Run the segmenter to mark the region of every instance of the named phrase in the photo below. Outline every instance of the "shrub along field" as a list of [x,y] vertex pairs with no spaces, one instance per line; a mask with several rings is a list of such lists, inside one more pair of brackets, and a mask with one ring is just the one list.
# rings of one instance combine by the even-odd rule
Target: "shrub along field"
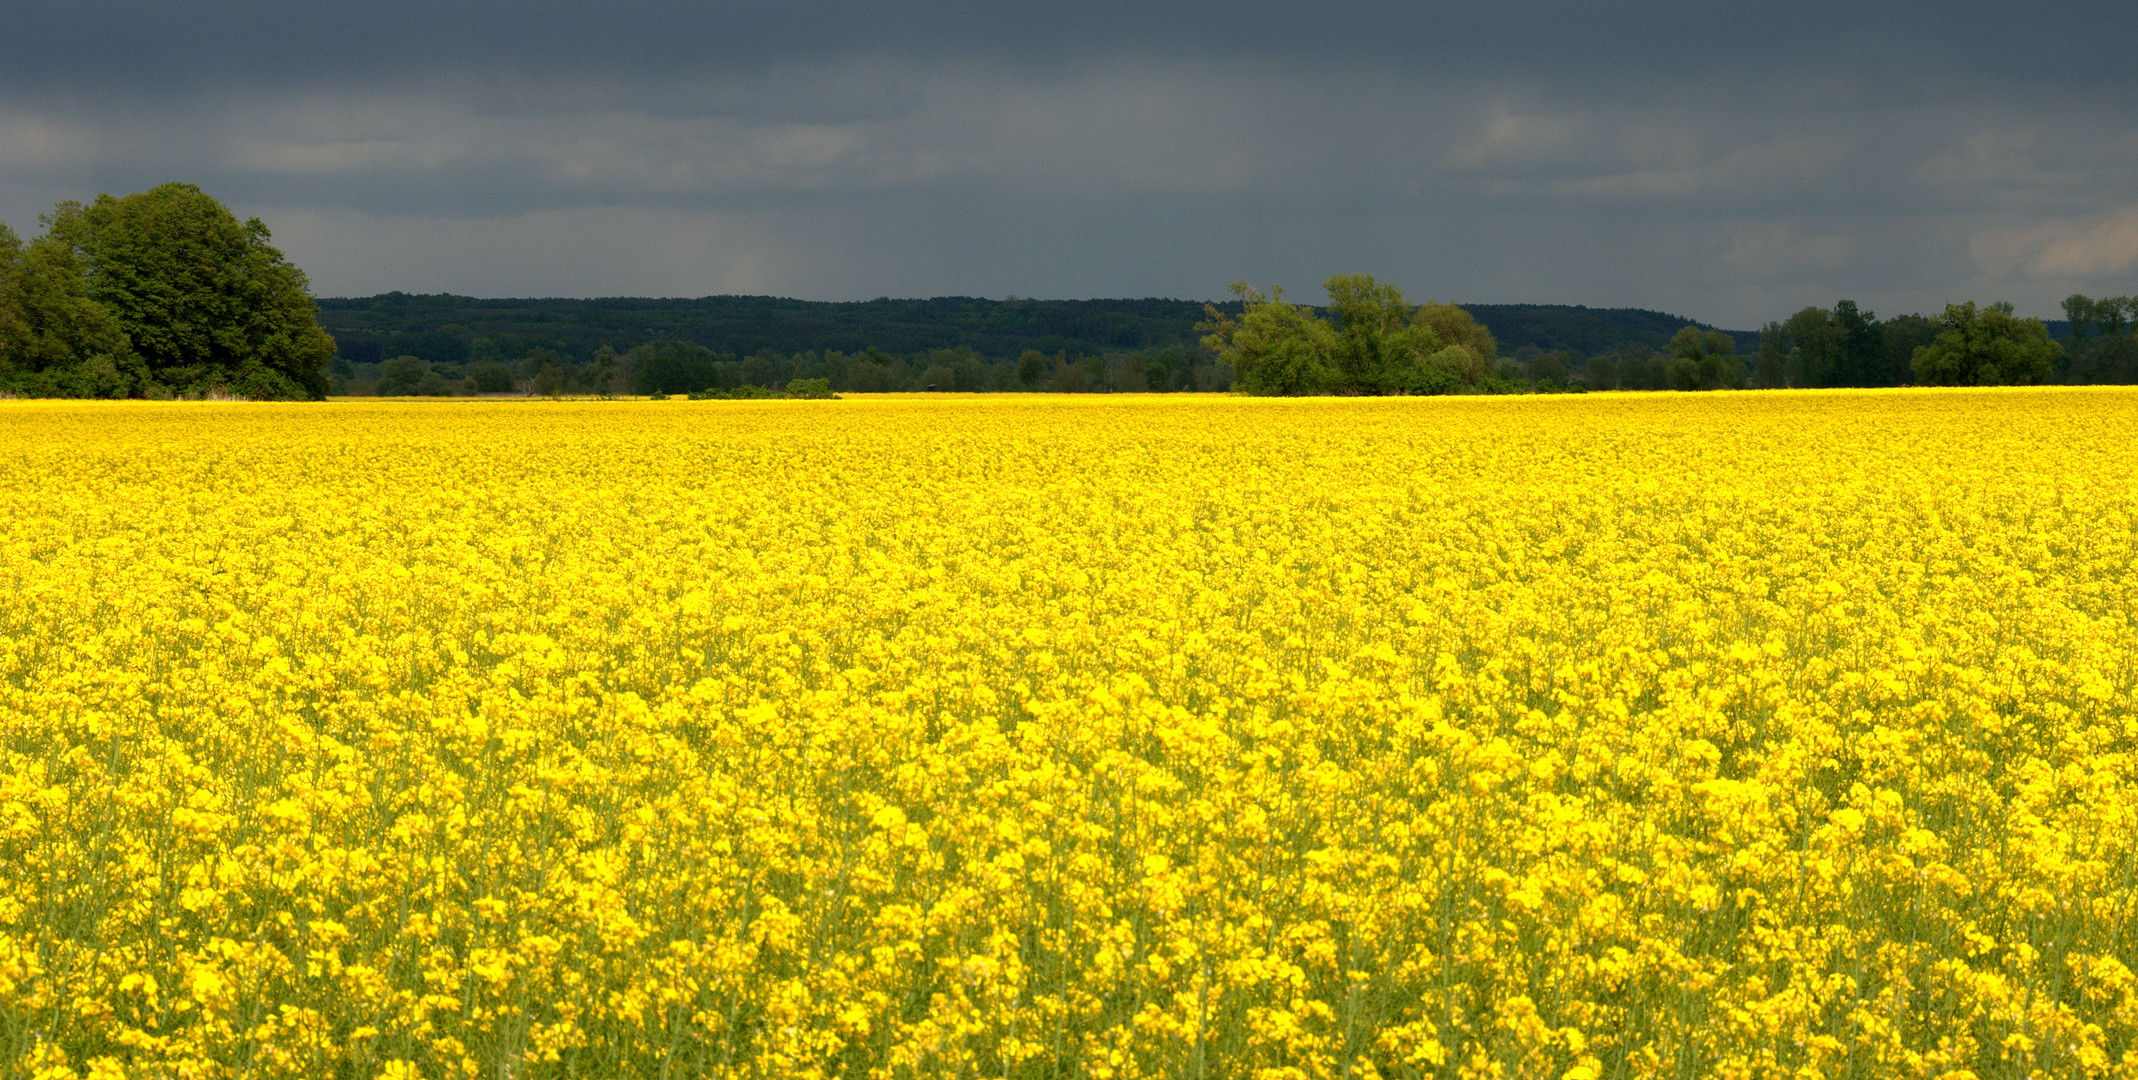
[[1145,1077],[2086,1076],[2138,1074],[2138,719],[2133,703],[2138,391],[2026,390],[1358,399],[1047,397],[728,402],[0,403],[0,1077]]

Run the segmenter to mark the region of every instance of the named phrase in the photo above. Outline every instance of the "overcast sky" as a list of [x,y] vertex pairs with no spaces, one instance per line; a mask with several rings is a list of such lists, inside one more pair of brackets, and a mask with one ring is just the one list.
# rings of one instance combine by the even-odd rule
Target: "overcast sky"
[[1741,330],[1848,297],[1883,315],[2006,298],[2027,314],[2055,316],[2062,296],[2138,293],[2138,4],[2114,3],[1337,3],[1076,4],[783,2],[611,4],[429,0],[348,5],[232,0],[216,3],[12,4],[0,37],[0,217],[27,237],[52,202],[185,179],[264,221],[322,296],[444,291],[481,296],[772,294],[822,300],[887,296],[1216,297],[1241,277],[1317,303],[1329,274],[1368,271],[1420,298],[1650,307]]

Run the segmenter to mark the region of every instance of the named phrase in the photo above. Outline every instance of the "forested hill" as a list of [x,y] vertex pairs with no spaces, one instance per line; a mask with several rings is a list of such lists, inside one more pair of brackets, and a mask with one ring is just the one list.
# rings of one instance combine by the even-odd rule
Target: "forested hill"
[[[1195,326],[1205,318],[1203,302],[1166,299],[1050,300],[957,298],[823,302],[760,296],[718,296],[693,299],[482,299],[444,294],[414,295],[395,292],[367,298],[321,299],[319,320],[337,338],[344,361],[361,364],[409,354],[434,363],[457,364],[478,356],[513,358],[544,348],[574,360],[585,360],[605,345],[621,352],[653,340],[681,340],[734,356],[878,349],[898,356],[962,347],[986,357],[1011,358],[1029,349],[1049,354],[1100,355],[1194,345],[1201,337]],[[1661,348],[1691,320],[1652,311],[1555,305],[1465,305],[1495,336],[1504,355],[1526,346],[1588,354],[1635,346]],[[1743,351],[1756,347],[1756,333],[1733,333]],[[1236,302],[1219,306],[1237,314]]]
[[[1505,354],[1530,346],[1547,351],[1563,350],[1583,356],[1624,350],[1629,347],[1663,348],[1677,331],[1689,325],[1711,328],[1679,316],[1642,309],[1598,309],[1575,305],[1509,304],[1463,304],[1464,309],[1491,331]],[[1735,341],[1740,353],[1757,350],[1759,333],[1753,331],[1726,331]]]
[[680,340],[728,354],[882,351],[902,355],[962,347],[987,357],[1013,357],[1027,349],[1075,355],[1127,352],[1194,344],[1204,315],[1202,302],[1161,299],[1063,301],[953,297],[853,302],[816,302],[764,296],[717,296],[692,299],[494,299],[391,293],[364,299],[321,299],[319,320],[341,342],[343,358],[358,364],[404,354],[447,364],[467,359],[471,345],[482,339],[506,357],[543,347],[578,360],[607,345],[621,352],[654,340]]

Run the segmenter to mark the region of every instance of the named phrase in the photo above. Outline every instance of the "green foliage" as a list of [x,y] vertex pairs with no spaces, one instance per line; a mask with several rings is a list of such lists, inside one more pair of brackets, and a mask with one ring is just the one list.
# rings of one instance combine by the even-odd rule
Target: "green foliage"
[[[13,232],[0,225],[0,386],[13,393],[33,397],[121,397],[152,388],[145,366],[133,352],[117,318],[90,293],[88,265],[72,242],[50,230],[25,248]],[[66,222],[70,228],[79,206],[64,204],[42,222]]]
[[1885,385],[1907,385],[1913,383],[1912,358],[1917,350],[1931,343],[1942,328],[1938,320],[1919,314],[1905,314],[1879,323],[1884,368],[1889,374]]
[[[786,398],[791,395],[776,389],[750,384],[744,384],[733,388],[713,387],[687,394],[688,400],[769,400]],[[655,399],[665,398],[664,394],[654,394]]]
[[1201,326],[1208,332],[1202,342],[1235,370],[1238,389],[1257,396],[1305,395],[1331,392],[1340,377],[1335,357],[1341,347],[1336,330],[1310,312],[1284,301],[1281,285],[1268,296],[1241,280],[1229,288],[1242,304],[1242,315],[1236,321],[1213,306],[1207,307],[1208,321]]
[[1686,325],[1674,335],[1670,344],[1672,359],[1671,369],[1673,389],[1685,390],[1743,389],[1747,379],[1746,368],[1735,356],[1735,339],[1723,332]]
[[[1198,345],[1205,306],[1200,302],[1158,299],[1061,301],[959,297],[857,302],[815,302],[760,296],[718,296],[689,299],[497,299],[391,293],[365,298],[322,300],[320,316],[353,362],[374,364],[399,353],[417,355],[439,365],[513,359],[536,347],[555,349],[574,364],[583,364],[604,344],[623,352],[655,339],[688,341],[737,358],[771,350],[789,357],[806,354],[860,356],[884,368],[936,349],[964,347],[1004,371],[990,380],[992,388],[1051,389],[1062,366],[1080,356],[1190,352],[1198,358],[1192,380],[1176,361],[1162,375],[1143,363],[1144,383],[1152,390],[1223,388],[1230,380]],[[1687,319],[1654,311],[1532,304],[1447,306],[1504,352],[1526,346],[1585,355],[1647,353],[1664,346]],[[1017,369],[1027,350],[1047,360],[1029,383]],[[1442,342],[1465,342],[1489,362],[1493,350],[1434,325]],[[907,389],[924,363],[873,389]],[[1088,370],[1082,379],[1088,390],[1106,390],[1110,379]],[[861,389],[873,379],[836,379],[840,389]],[[1753,347],[1752,334],[1737,334],[1740,353]],[[1235,303],[1218,307],[1237,318]]]
[[469,377],[474,383],[476,391],[480,393],[506,393],[514,390],[515,382],[511,369],[504,364],[492,361],[475,365],[469,371]]
[[838,396],[832,392],[829,379],[819,378],[811,379],[795,378],[787,384],[785,393],[788,398],[821,400],[834,399]]
[[[1626,308],[1605,309],[1573,305],[1526,304],[1468,304],[1463,309],[1481,324],[1490,327],[1501,348],[1510,351],[1530,346],[1545,351],[1564,350],[1581,356],[1647,354],[1666,346],[1672,335],[1686,325],[1698,325],[1683,317],[1650,310]],[[1755,347],[1756,334],[1734,332],[1740,351]]]
[[2065,377],[2074,383],[2138,383],[2138,297],[2107,297],[2096,299],[2074,293],[2063,302],[2070,329],[2070,338],[2066,350],[2067,367]]
[[191,185],[173,183],[121,198],[102,196],[79,213],[79,231],[56,223],[52,231],[72,241],[90,266],[91,294],[112,312],[151,374],[160,381],[198,391],[222,386],[248,398],[321,398],[328,387],[324,368],[335,347],[317,322],[304,275],[269,244],[268,229],[255,218],[241,223],[221,203]]
[[1469,389],[1473,392],[1485,395],[1521,395],[1531,393],[1534,388],[1528,383],[1520,380],[1493,375],[1481,378],[1475,386]]
[[965,347],[984,357],[1013,360],[1027,348],[1049,356],[1126,352],[1195,345],[1201,302],[1161,299],[1050,301],[954,297],[843,302],[815,302],[764,296],[719,296],[683,299],[480,299],[460,296],[389,293],[373,297],[323,300],[323,318],[355,360],[374,362],[404,352],[445,364],[484,359],[484,339],[496,341],[503,356],[517,356],[536,346],[551,347],[582,364],[603,344],[624,352],[653,340],[687,341],[730,356],[747,357],[767,350],[786,356],[804,353],[882,356],[880,363],[937,349]]
[[25,248],[10,230],[0,242],[0,382],[10,391],[35,396],[116,396],[227,393],[254,399],[317,399],[325,395],[334,342],[319,325],[304,275],[269,244],[268,229],[256,219],[240,222],[221,203],[191,185],[172,183],[121,198],[101,194],[91,205],[63,201],[41,219],[47,231]]
[[1048,358],[1036,349],[1027,349],[1017,358],[1017,375],[1020,385],[1026,389],[1033,389],[1038,386],[1049,368]]
[[2061,351],[2041,320],[2015,318],[2010,303],[1997,303],[1978,310],[1972,302],[1946,306],[1942,330],[1931,343],[1916,350],[1911,361],[1917,381],[1927,385],[2020,385],[2044,382],[2050,378]]
[[1253,395],[1451,393],[1475,387],[1482,378],[1492,347],[1491,336],[1454,305],[1428,304],[1413,308],[1396,287],[1361,274],[1332,276],[1326,283],[1333,322],[1285,301],[1280,286],[1266,296],[1243,281],[1231,286],[1243,312],[1237,320],[1212,305],[1206,309],[1204,344],[1232,369],[1238,389]]
[[1545,392],[1542,385],[1549,383],[1556,387],[1564,386],[1570,379],[1570,357],[1563,351],[1537,353],[1530,357],[1527,364],[1529,375],[1537,381],[1540,392]]
[[[1498,348],[1494,335],[1486,326],[1474,319],[1471,312],[1455,304],[1429,301],[1418,308],[1412,322],[1431,328],[1442,347],[1433,366],[1454,377],[1458,383],[1471,384],[1482,378],[1497,356]],[[1461,354],[1449,353],[1449,349],[1459,350]]]
[[425,379],[436,376],[428,362],[414,355],[401,355],[386,361],[377,382],[376,393],[381,396],[408,396],[417,394]]
[[1370,274],[1332,276],[1324,285],[1331,299],[1330,310],[1339,327],[1336,365],[1344,390],[1366,394],[1382,394],[1411,389],[1412,374],[1440,352],[1442,343],[1429,324],[1411,322],[1416,312],[1395,286],[1377,282]]
[[1910,361],[1916,350],[1930,342],[1940,328],[1938,322],[1920,315],[1902,315],[1882,322],[1845,299],[1830,309],[1806,306],[1782,322],[1770,322],[1760,333],[1759,349],[1750,384],[1759,387],[1874,387],[1903,385],[1915,380]]
[[643,394],[687,394],[701,388],[720,385],[720,370],[716,367],[717,355],[705,347],[684,341],[664,340],[639,346],[627,354],[631,372],[629,379],[631,392]]
[[1750,385],[1759,389],[1778,389],[1788,385],[1787,365],[1790,346],[1790,334],[1781,323],[1771,321],[1761,330],[1755,364],[1751,374]]
[[1670,353],[1641,349],[1637,349],[1621,354],[1615,361],[1619,388],[1632,391],[1659,391],[1673,388],[1672,376],[1674,359]]
[[1789,384],[1796,387],[1812,388],[1833,386],[1837,365],[1834,358],[1837,348],[1832,316],[1830,310],[1806,306],[1783,323],[1790,354],[1786,373]]

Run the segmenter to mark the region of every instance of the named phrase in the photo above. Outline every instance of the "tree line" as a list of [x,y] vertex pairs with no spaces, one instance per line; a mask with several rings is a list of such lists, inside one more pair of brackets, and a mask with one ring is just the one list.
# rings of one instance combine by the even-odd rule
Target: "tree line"
[[[1302,306],[1237,282],[1233,302],[982,300],[970,297],[832,304],[763,297],[509,301],[392,293],[362,301],[313,301],[304,275],[274,248],[261,221],[242,221],[196,186],[174,183],[126,196],[57,204],[28,243],[0,223],[0,394],[16,396],[320,398],[329,394],[541,394],[750,396],[821,381],[832,391],[1052,392],[1237,391],[1260,394],[1406,394],[2138,382],[2138,298],[2072,296],[2063,303],[2070,334],[2060,343],[2043,320],[2017,318],[2010,304],[1964,304],[1881,320],[1852,301],[1803,309],[1752,334],[1721,331],[1655,312],[1542,305],[1411,304],[1397,288],[1363,273],[1329,278],[1327,307]],[[1515,333],[1522,343],[1505,353],[1494,329]],[[726,349],[706,341],[759,344]]]
[[331,389],[327,366],[336,344],[317,321],[305,276],[271,245],[268,228],[257,219],[240,221],[222,204],[193,185],[172,183],[123,197],[101,195],[91,203],[64,201],[39,219],[45,231],[26,243],[0,223],[0,393],[31,397],[199,397],[225,395],[255,399],[320,399]]
[[1187,345],[1094,354],[1044,353],[1029,349],[1013,357],[987,357],[967,345],[900,355],[872,347],[852,353],[834,350],[782,353],[768,348],[744,357],[680,340],[656,340],[622,351],[604,345],[585,359],[574,359],[556,348],[536,347],[517,357],[488,356],[460,361],[431,361],[408,353],[375,363],[352,363],[337,356],[331,367],[335,393],[362,396],[538,395],[747,397],[812,381],[822,382],[829,392],[1221,392],[1234,388],[1231,369],[1203,349]]
[[363,298],[322,298],[320,317],[351,364],[376,363],[401,355],[414,355],[437,364],[517,359],[533,348],[548,348],[583,362],[604,345],[620,352],[654,340],[686,341],[740,357],[762,353],[862,353],[872,348],[903,357],[965,346],[984,356],[1014,358],[1027,350],[1071,356],[1137,352],[1196,343],[1202,302],[1151,298],[1075,300],[957,297],[831,302],[760,296],[711,296],[695,298],[494,299],[394,292]]
[[1703,390],[1752,388],[2029,385],[2056,382],[2128,382],[2138,375],[2138,302],[2125,298],[2095,300],[2075,295],[2064,303],[2073,331],[2069,348],[2053,339],[2045,321],[2017,317],[2009,303],[1948,305],[1938,316],[1904,315],[1883,321],[1846,299],[1829,309],[1812,306],[1762,328],[1754,353],[1740,357],[1736,335],[1696,325],[1681,326],[1663,348],[1622,347],[1590,355],[1526,347],[1501,358],[1485,328],[1452,304],[1411,305],[1395,287],[1365,275],[1339,275],[1324,283],[1331,302],[1324,312],[1289,304],[1278,288],[1265,295],[1242,281],[1232,287],[1243,308],[1238,318],[1211,308],[1204,323],[1206,345],[1236,372],[1239,388],[1254,394],[1504,393],[1603,390]]
[[2062,302],[2069,326],[2059,381],[2112,384],[2138,383],[2138,335],[2138,297],[2107,297],[2096,299],[2075,293]]

